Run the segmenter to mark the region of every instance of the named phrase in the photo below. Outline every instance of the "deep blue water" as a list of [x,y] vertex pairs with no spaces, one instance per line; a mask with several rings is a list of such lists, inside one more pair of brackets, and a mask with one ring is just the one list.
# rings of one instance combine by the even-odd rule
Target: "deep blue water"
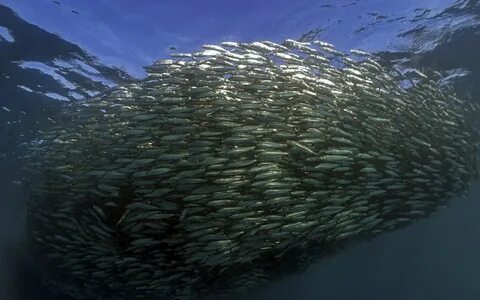
[[[442,73],[445,83],[452,85],[460,96],[480,103],[480,5],[479,1],[427,0],[389,1],[385,0],[333,1],[302,0],[298,1],[147,1],[107,0],[98,1],[0,0],[0,238],[2,258],[0,262],[0,299],[56,299],[37,279],[33,263],[15,246],[23,240],[24,205],[25,195],[18,164],[15,158],[18,144],[33,138],[39,131],[51,125],[49,117],[58,112],[63,103],[89,97],[109,88],[144,76],[143,67],[173,51],[186,52],[198,49],[201,45],[230,40],[241,41],[297,39],[321,39],[334,44],[341,50],[355,48],[377,53],[385,64],[398,64],[404,67],[431,68]],[[408,227],[359,244],[312,266],[304,273],[292,275],[263,289],[248,294],[238,299],[478,299],[480,292],[480,201],[480,185],[477,181],[466,200],[452,199],[449,207],[424,220],[419,220]]]

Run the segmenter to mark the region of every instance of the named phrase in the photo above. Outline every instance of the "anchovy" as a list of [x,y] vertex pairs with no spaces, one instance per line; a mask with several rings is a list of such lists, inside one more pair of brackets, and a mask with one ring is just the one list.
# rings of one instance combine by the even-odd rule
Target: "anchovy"
[[49,118],[52,128],[38,133],[38,139],[25,145],[25,176],[21,179],[30,190],[28,204],[28,241],[39,256],[54,268],[41,268],[45,278],[56,290],[64,290],[75,299],[148,299],[153,296],[168,299],[198,299],[214,292],[223,293],[250,289],[281,276],[293,266],[304,269],[328,248],[335,251],[339,240],[348,244],[363,237],[368,238],[427,216],[454,196],[463,195],[471,182],[479,173],[479,136],[470,118],[479,111],[475,105],[459,99],[449,90],[444,90],[426,74],[412,71],[408,75],[420,80],[412,87],[403,89],[393,67],[382,66],[376,56],[359,50],[351,50],[349,55],[322,41],[304,42],[290,39],[280,43],[267,41],[247,42],[224,42],[217,45],[204,45],[198,52],[172,54],[170,59],[159,60],[146,68],[147,78],[120,86],[92,98],[70,103],[59,118]]

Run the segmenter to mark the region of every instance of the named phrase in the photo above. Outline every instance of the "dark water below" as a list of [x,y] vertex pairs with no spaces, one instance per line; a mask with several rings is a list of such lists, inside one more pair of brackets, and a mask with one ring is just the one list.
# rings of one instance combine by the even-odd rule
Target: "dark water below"
[[[17,145],[34,137],[39,131],[52,125],[49,117],[57,113],[64,102],[88,97],[114,86],[144,76],[142,67],[177,50],[183,52],[195,50],[203,44],[231,40],[242,40],[323,39],[336,45],[341,49],[357,48],[378,53],[384,63],[420,69],[427,67],[440,72],[461,97],[478,102],[480,98],[480,4],[476,1],[406,1],[399,3],[388,1],[274,1],[244,1],[241,5],[210,1],[199,4],[171,1],[146,4],[127,1],[30,1],[0,1],[0,300],[66,299],[54,295],[39,283],[34,264],[19,246],[23,238],[25,194],[16,158]],[[449,207],[404,229],[359,244],[312,266],[304,273],[290,276],[265,288],[251,293],[238,299],[478,299],[480,292],[480,201],[480,185],[477,181],[466,200],[454,199]]]

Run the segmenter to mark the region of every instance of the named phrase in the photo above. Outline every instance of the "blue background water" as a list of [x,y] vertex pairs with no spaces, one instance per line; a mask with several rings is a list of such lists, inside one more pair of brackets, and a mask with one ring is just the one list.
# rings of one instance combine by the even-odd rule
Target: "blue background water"
[[[430,67],[441,72],[462,97],[478,102],[480,87],[480,6],[477,1],[455,0],[420,1],[416,0],[395,1],[379,0],[347,1],[280,0],[276,1],[152,1],[104,0],[98,1],[0,0],[0,241],[3,255],[0,261],[0,299],[55,299],[39,282],[28,258],[10,255],[18,249],[6,251],[22,241],[24,203],[25,197],[15,156],[18,144],[50,125],[48,118],[57,112],[63,101],[72,101],[93,95],[110,87],[144,76],[143,67],[173,51],[185,52],[197,49],[203,44],[231,40],[240,41],[298,39],[323,39],[343,50],[358,48],[378,53],[385,63],[417,68]],[[263,289],[238,298],[246,299],[478,299],[480,292],[480,201],[480,185],[476,183],[466,200],[454,199],[449,207],[404,229],[362,243],[314,265],[304,273],[290,276]]]

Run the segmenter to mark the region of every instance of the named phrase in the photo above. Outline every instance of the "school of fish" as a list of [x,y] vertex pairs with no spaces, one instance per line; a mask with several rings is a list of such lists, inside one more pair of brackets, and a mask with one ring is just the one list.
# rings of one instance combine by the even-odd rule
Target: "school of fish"
[[464,194],[471,181],[478,176],[479,134],[467,117],[478,112],[477,106],[459,99],[451,92],[440,89],[435,82],[421,73],[407,88],[400,83],[408,80],[390,68],[383,67],[369,54],[355,49],[348,54],[335,49],[333,45],[318,40],[310,43],[287,40],[281,44],[265,41],[249,43],[224,42],[217,45],[204,45],[202,50],[192,53],[177,53],[146,68],[148,76],[138,82],[116,88],[94,98],[70,103],[51,128],[29,145],[25,159],[31,187],[28,205],[28,235],[32,250],[44,264],[45,282],[75,299],[192,299],[213,294],[226,296],[243,292],[306,266],[322,256],[323,251],[406,225],[416,218],[427,216],[452,197]]

